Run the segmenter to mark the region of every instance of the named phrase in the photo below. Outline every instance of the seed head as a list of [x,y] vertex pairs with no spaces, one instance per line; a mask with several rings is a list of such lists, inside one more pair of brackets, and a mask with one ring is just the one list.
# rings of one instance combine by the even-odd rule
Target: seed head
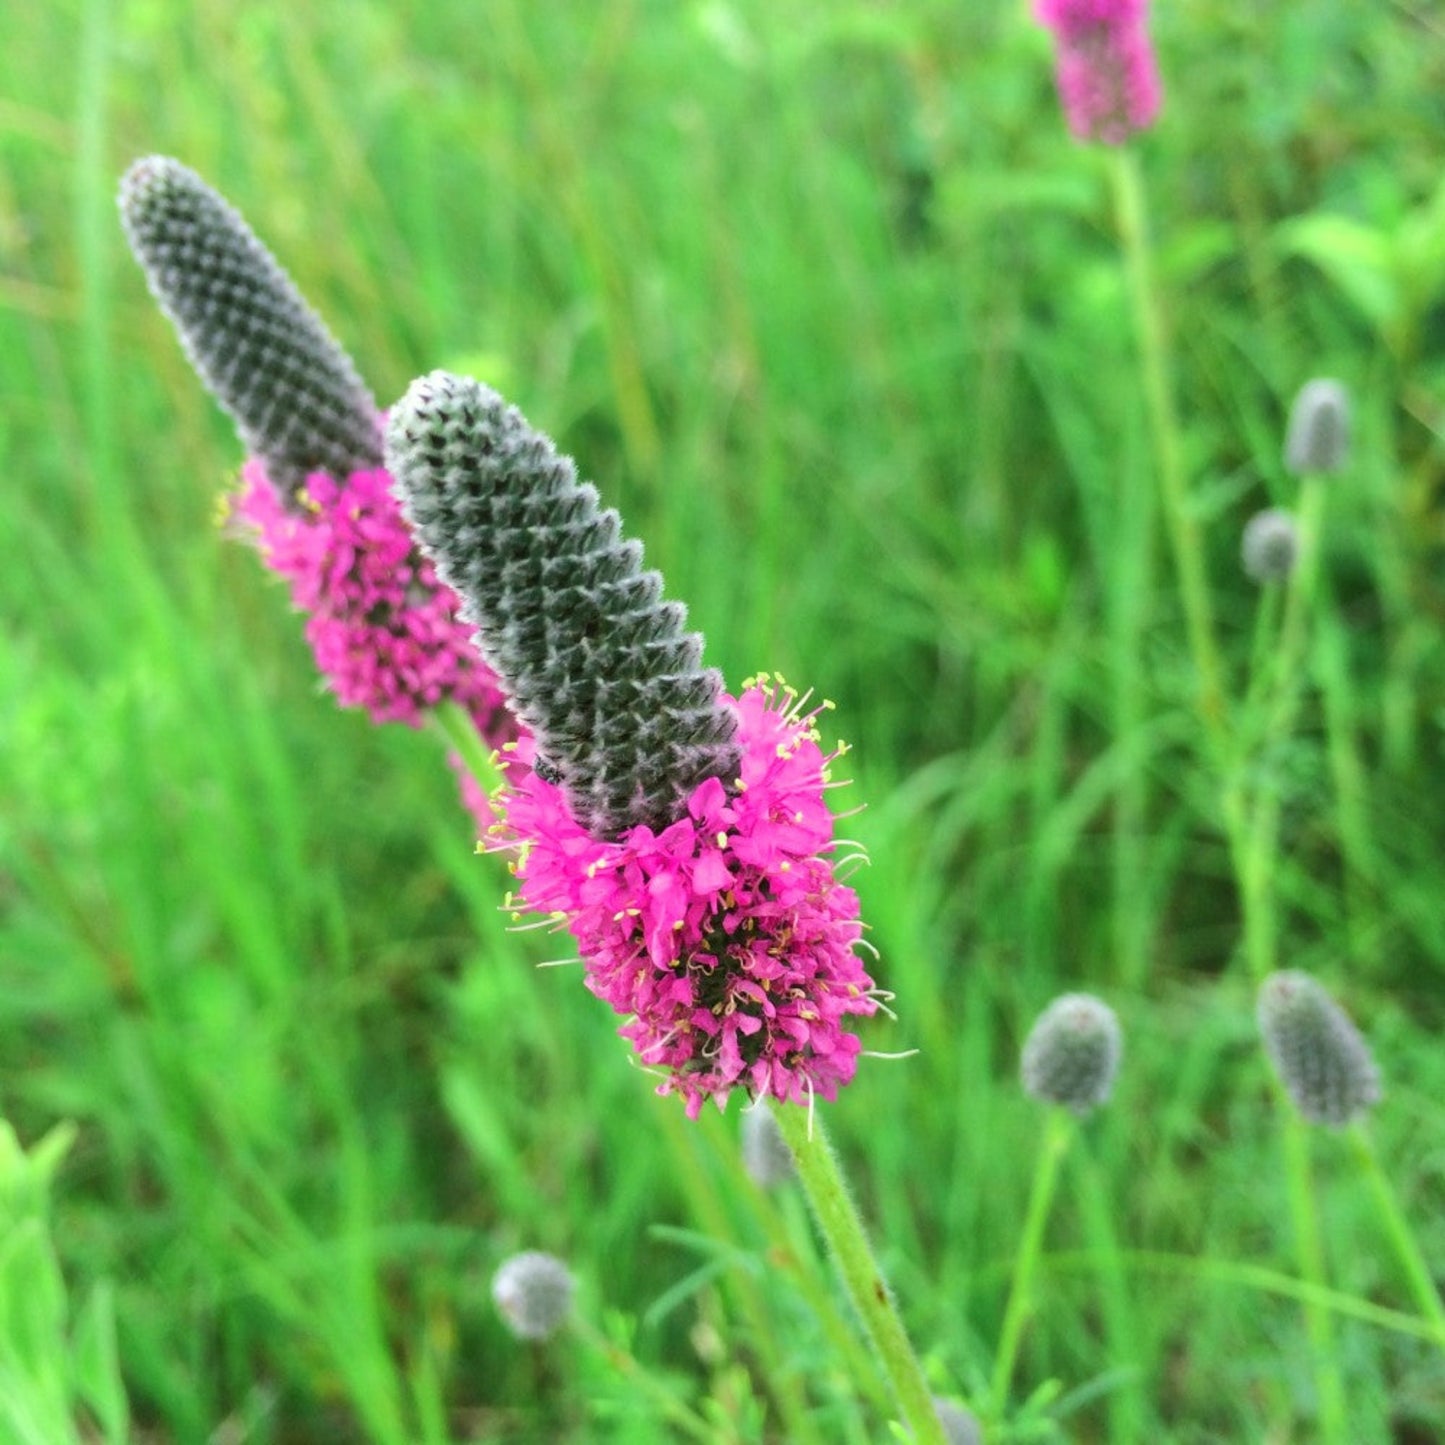
[[1377,1103],[1381,1095],[1380,1075],[1368,1045],[1346,1013],[1312,977],[1298,970],[1272,973],[1260,987],[1256,1016],[1265,1048],[1276,1073],[1302,1116],[1311,1123],[1342,1127]]
[[1031,1097],[1063,1106],[1082,1116],[1109,1099],[1122,1052],[1122,1034],[1113,1009],[1092,995],[1076,993],[1059,996],[1041,1014],[1027,1038],[1022,1053],[1021,1075],[1024,1089]]
[[1284,580],[1292,573],[1297,563],[1300,543],[1298,528],[1292,516],[1282,509],[1268,509],[1253,515],[1245,526],[1242,537],[1241,554],[1244,570],[1251,579],[1262,585]]
[[289,496],[312,471],[324,471],[339,481],[353,471],[379,466],[382,452],[375,406],[353,363],[237,211],[195,173],[174,159],[155,156],[134,162],[121,183],[119,204],[123,229],[158,304],[172,322],[196,371],[233,419],[246,449],[264,460],[270,480]]
[[554,1256],[540,1252],[524,1252],[505,1261],[493,1278],[492,1295],[498,1309],[512,1332],[522,1340],[542,1340],[556,1332],[569,1314],[575,1290],[574,1278],[563,1262]]
[[1284,456],[1286,469],[1294,474],[1339,472],[1348,464],[1350,445],[1350,399],[1346,388],[1337,380],[1319,378],[1307,382],[1295,398],[1289,416]]

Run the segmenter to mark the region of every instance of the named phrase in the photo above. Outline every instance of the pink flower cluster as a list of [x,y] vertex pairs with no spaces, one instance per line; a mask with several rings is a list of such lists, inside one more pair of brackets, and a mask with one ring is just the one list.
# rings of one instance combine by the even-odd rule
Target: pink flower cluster
[[1054,32],[1057,42],[1056,81],[1070,129],[1077,138],[1119,144],[1154,121],[1160,108],[1161,90],[1154,54],[1146,26],[1147,0],[1036,0],[1035,14],[1039,21]]
[[[306,633],[321,672],[341,705],[365,708],[375,722],[400,721],[416,727],[425,711],[448,699],[467,709],[483,738],[498,749],[518,734],[499,685],[471,642],[472,629],[457,618],[457,595],[437,579],[431,562],[418,551],[391,491],[391,476],[383,467],[353,472],[340,482],[321,472],[311,474],[297,505],[286,505],[258,460],[247,461],[231,513],[254,538],[267,567],[287,580],[295,607],[307,614]],[[485,827],[492,819],[488,808],[478,815]]]
[[847,1015],[872,1015],[879,1005],[873,984],[854,951],[862,933],[856,894],[837,880],[827,855],[835,846],[832,817],[823,799],[832,755],[821,752],[812,712],[783,684],[757,679],[735,702],[743,755],[738,780],[708,779],[692,792],[685,816],[659,833],[642,824],[611,843],[595,840],[572,819],[560,789],[530,773],[498,806],[506,815],[492,833],[503,846],[521,845],[516,871],[521,904],[566,926],[578,944],[590,990],[630,1020],[620,1029],[646,1064],[667,1071],[658,1093],[681,1093],[692,1118],[709,1097],[723,1107],[732,1088],[794,1102],[833,1097],[854,1074],[860,1042],[842,1028]]

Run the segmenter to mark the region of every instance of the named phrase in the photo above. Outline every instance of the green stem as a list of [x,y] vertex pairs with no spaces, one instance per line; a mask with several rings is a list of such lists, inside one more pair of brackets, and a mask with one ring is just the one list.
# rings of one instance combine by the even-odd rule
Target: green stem
[[1445,1349],[1445,1307],[1432,1275],[1391,1185],[1380,1166],[1371,1137],[1363,1122],[1356,1122],[1349,1131],[1350,1140],[1362,1170],[1370,1185],[1376,1205],[1410,1286],[1420,1313],[1433,1327],[1437,1344]]
[[990,1418],[996,1422],[1004,1417],[1011,1379],[1023,1331],[1033,1307],[1033,1284],[1060,1165],[1074,1134],[1072,1115],[1061,1109],[1050,1109],[1045,1136],[1037,1158],[1023,1232],[1015,1259],[1013,1277],[996,1357],[990,1393]]
[[775,1111],[778,1125],[794,1156],[800,1178],[844,1284],[875,1347],[916,1445],[947,1445],[925,1377],[870,1246],[858,1210],[847,1189],[836,1158],[813,1111],[788,1106]]
[[1298,562],[1288,580],[1282,625],[1273,668],[1270,709],[1267,725],[1268,737],[1286,736],[1292,729],[1295,708],[1300,694],[1300,679],[1305,659],[1304,635],[1306,618],[1315,588],[1323,515],[1324,489],[1318,477],[1306,476],[1300,491],[1297,523],[1299,543]]
[[1144,1378],[1150,1377],[1150,1370],[1143,1357],[1150,1348],[1140,1333],[1127,1282],[1123,1255],[1120,1249],[1114,1219],[1115,1203],[1110,1190],[1101,1177],[1100,1167],[1086,1146],[1075,1152],[1070,1165],[1081,1178],[1080,1200],[1092,1258],[1098,1260],[1102,1312],[1111,1361],[1130,1373],[1107,1397],[1108,1438],[1112,1445],[1131,1445],[1146,1438]]
[[1268,585],[1261,588],[1251,648],[1248,685],[1244,702],[1242,727],[1248,737],[1263,729],[1256,724],[1268,711],[1268,696],[1280,643],[1279,636],[1282,624],[1284,588]]
[[1185,613],[1190,648],[1199,681],[1198,706],[1210,742],[1221,755],[1227,734],[1226,694],[1207,581],[1203,541],[1191,505],[1185,473],[1180,430],[1174,404],[1164,325],[1154,283],[1143,189],[1135,157],[1122,146],[1110,154],[1116,217],[1131,303],[1160,494]]
[[[1284,1139],[1287,1158],[1290,1205],[1301,1277],[1313,1291],[1325,1291],[1324,1253],[1310,1175],[1308,1126],[1287,1107],[1283,1110]],[[1314,1372],[1318,1402],[1320,1438],[1324,1445],[1344,1445],[1349,1439],[1345,1401],[1334,1337],[1333,1321],[1329,1311],[1317,1302],[1305,1303],[1306,1325],[1314,1359]]]
[[431,715],[435,726],[451,749],[456,752],[479,787],[489,794],[496,790],[504,780],[495,751],[488,748],[479,735],[471,718],[460,705],[449,701],[438,705]]

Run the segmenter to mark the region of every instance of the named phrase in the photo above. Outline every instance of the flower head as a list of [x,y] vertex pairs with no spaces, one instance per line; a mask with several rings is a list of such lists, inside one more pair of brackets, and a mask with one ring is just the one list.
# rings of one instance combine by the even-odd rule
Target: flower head
[[1109,1100],[1122,1051],[1122,1035],[1114,1010],[1092,995],[1074,992],[1055,999],[1039,1017],[1026,1040],[1021,1059],[1022,1086],[1031,1097],[1063,1106],[1082,1116]]
[[446,700],[458,703],[472,715],[481,735],[499,747],[517,734],[496,680],[470,643],[471,629],[457,619],[457,596],[438,581],[431,563],[418,550],[390,490],[391,476],[380,467],[352,472],[339,480],[319,471],[310,475],[298,496],[301,506],[288,505],[272,485],[262,465],[253,458],[242,471],[243,488],[234,503],[234,518],[254,537],[266,566],[288,581],[294,606],[307,615],[305,631],[320,670],[341,705],[364,708],[376,722],[399,721],[417,725],[423,712]]
[[1348,391],[1340,381],[1318,377],[1305,384],[1294,399],[1289,416],[1284,454],[1285,466],[1292,473],[1336,473],[1348,465],[1350,445],[1350,400]]
[[499,1311],[513,1333],[521,1339],[537,1341],[547,1338],[560,1328],[570,1312],[576,1284],[563,1261],[549,1254],[538,1252],[524,1252],[506,1260],[492,1279],[492,1295]]
[[1340,1127],[1378,1103],[1381,1092],[1379,1073],[1369,1047],[1347,1014],[1312,977],[1298,970],[1272,973],[1260,987],[1256,1016],[1265,1048],[1276,1073],[1302,1116],[1309,1122]]
[[849,1014],[870,1014],[879,1006],[854,950],[861,937],[856,895],[834,876],[832,819],[824,801],[830,755],[819,748],[816,716],[789,688],[762,677],[736,700],[722,693],[720,676],[701,667],[702,638],[683,631],[685,608],[661,600],[661,577],[641,570],[641,547],[623,539],[616,511],[599,510],[597,493],[516,410],[476,382],[438,372],[414,383],[387,423],[386,453],[405,510],[440,574],[458,589],[482,649],[531,735],[533,768],[497,797],[496,845],[516,850],[517,905],[564,925],[578,943],[589,988],[628,1020],[619,1031],[663,1078],[658,1092],[682,1094],[692,1117],[710,1097],[722,1107],[733,1089],[790,1101],[830,1098],[854,1073],[860,1044],[841,1027]]
[[848,1015],[872,1015],[878,1005],[854,948],[861,936],[856,894],[837,880],[827,854],[834,846],[832,817],[823,799],[832,755],[820,749],[812,712],[782,685],[761,679],[727,704],[736,715],[741,757],[736,778],[705,780],[691,793],[682,816],[659,831],[642,823],[613,840],[597,840],[574,818],[562,789],[533,773],[499,801],[505,818],[494,831],[500,842],[520,844],[518,902],[565,925],[578,944],[591,991],[629,1019],[618,1032],[632,1041],[642,1062],[665,1072],[658,1093],[681,1093],[693,1118],[708,1097],[723,1105],[734,1088],[793,1102],[832,1097],[855,1071],[860,1042],[842,1028]]
[[1255,514],[1244,527],[1241,543],[1241,559],[1246,574],[1254,581],[1262,585],[1284,580],[1292,573],[1297,563],[1300,543],[1298,528],[1293,517],[1288,512],[1278,509],[1268,509]]
[[1036,0],[1035,15],[1056,37],[1056,82],[1070,130],[1078,139],[1120,144],[1133,132],[1147,128],[1158,115],[1161,93],[1156,63],[1146,24],[1147,0]]

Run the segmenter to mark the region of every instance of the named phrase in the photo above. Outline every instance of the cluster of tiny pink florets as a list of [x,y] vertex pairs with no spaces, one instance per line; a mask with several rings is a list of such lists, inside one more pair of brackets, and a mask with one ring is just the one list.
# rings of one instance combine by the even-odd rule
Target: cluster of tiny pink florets
[[[448,700],[466,709],[487,741],[498,748],[518,734],[497,681],[471,643],[472,629],[457,618],[457,595],[438,580],[431,562],[418,551],[391,490],[391,474],[382,467],[358,471],[339,481],[323,473],[311,474],[298,500],[288,505],[271,484],[259,460],[250,459],[242,471],[242,488],[232,504],[232,514],[256,542],[266,566],[288,581],[293,604],[307,616],[305,630],[321,673],[342,705],[364,708],[376,722],[399,721],[418,726],[425,712]],[[489,809],[478,813],[484,824],[491,818]]]
[[710,1096],[722,1106],[733,1088],[795,1102],[832,1097],[854,1074],[860,1041],[842,1028],[847,1015],[871,1015],[880,1005],[855,950],[862,933],[856,894],[835,878],[833,820],[824,800],[829,761],[818,745],[815,719],[786,688],[760,679],[736,700],[742,758],[737,780],[709,779],[693,791],[685,817],[658,833],[643,824],[611,842],[595,840],[572,819],[560,789],[530,774],[498,806],[506,815],[492,833],[502,845],[522,845],[515,865],[521,905],[564,923],[578,944],[589,989],[629,1019],[619,1032],[633,1043],[643,1063],[666,1072],[659,1093],[681,1092],[693,1118]]
[[1147,0],[1036,0],[1035,16],[1055,34],[1057,45],[1056,76],[1058,89],[1071,132],[1080,139],[1120,144],[1134,131],[1146,128],[1157,116],[1162,96],[1154,54],[1146,26]]

